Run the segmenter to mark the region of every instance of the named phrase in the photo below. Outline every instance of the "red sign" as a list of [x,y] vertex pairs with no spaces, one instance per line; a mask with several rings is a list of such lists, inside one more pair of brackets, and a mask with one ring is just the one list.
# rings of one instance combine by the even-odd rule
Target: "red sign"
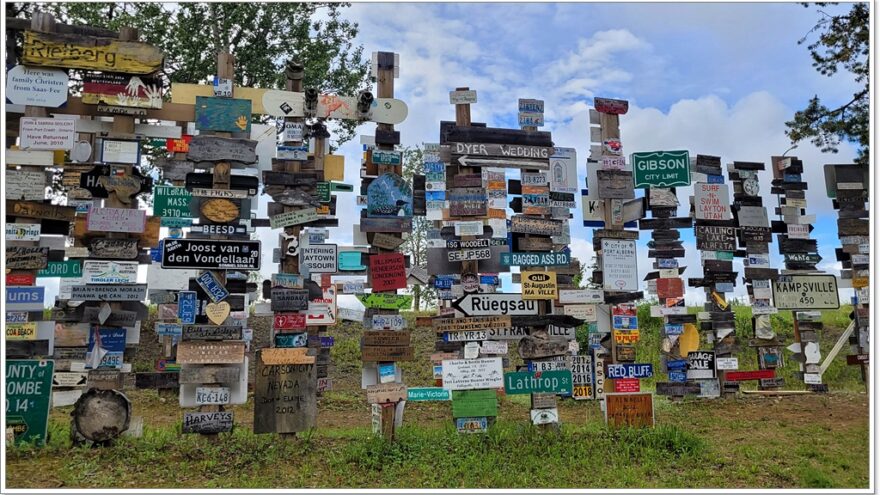
[[370,272],[370,280],[372,291],[377,292],[391,291],[407,287],[406,280],[406,271],[404,257],[401,253],[391,253],[387,254],[375,255],[370,256],[369,266]]
[[865,365],[869,364],[869,354],[858,354],[854,355],[847,355],[847,365]]
[[306,315],[298,313],[277,313],[274,315],[273,326],[274,330],[302,330],[306,329]]
[[189,151],[189,144],[192,139],[192,135],[183,135],[180,139],[172,138],[168,138],[166,142],[167,151],[175,153],[179,152],[181,153],[185,153]]
[[625,393],[640,392],[640,382],[638,378],[624,378],[613,380],[614,384],[614,392],[621,393]]
[[674,298],[682,297],[684,294],[684,288],[683,279],[679,278],[657,278],[656,283],[657,295],[659,299]]
[[768,379],[775,378],[775,369],[765,369],[767,370],[743,371],[730,371],[724,373],[724,381],[740,381],[764,379]]
[[13,274],[6,274],[6,286],[33,286],[35,283],[35,275],[27,273],[17,273]]
[[594,100],[594,105],[597,112],[611,114],[626,114],[628,110],[628,101],[615,99],[595,97]]
[[320,286],[322,289],[326,289],[332,285],[332,280],[331,282],[332,274],[330,273],[322,273],[321,276],[321,281]]
[[619,304],[617,305],[613,305],[611,309],[613,316],[637,316],[637,307],[633,304]]

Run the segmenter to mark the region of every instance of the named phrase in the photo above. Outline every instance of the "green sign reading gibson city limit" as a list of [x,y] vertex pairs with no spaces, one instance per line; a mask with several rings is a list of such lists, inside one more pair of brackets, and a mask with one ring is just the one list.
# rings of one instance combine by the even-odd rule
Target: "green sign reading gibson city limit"
[[633,167],[634,187],[639,188],[664,187],[686,186],[690,185],[690,161],[688,151],[665,151],[632,153],[631,161]]

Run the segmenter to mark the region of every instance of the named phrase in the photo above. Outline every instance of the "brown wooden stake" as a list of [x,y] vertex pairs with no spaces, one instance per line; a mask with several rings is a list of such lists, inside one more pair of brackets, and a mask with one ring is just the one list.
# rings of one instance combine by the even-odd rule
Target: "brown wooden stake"
[[[599,113],[601,136],[602,143],[610,139],[620,140],[619,121],[619,115],[604,113]],[[616,225],[612,223],[613,199],[604,199],[605,229],[610,230],[624,230],[623,225]],[[616,348],[613,337],[613,315],[609,306],[609,323],[612,329],[611,353],[604,360],[604,365],[607,369],[607,365],[617,363]],[[609,379],[607,373],[605,374],[604,389],[606,392],[614,389],[614,379]]]

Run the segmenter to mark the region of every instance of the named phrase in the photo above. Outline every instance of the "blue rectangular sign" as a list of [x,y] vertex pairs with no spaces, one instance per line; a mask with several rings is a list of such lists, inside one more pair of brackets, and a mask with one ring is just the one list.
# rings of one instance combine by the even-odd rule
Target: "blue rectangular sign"
[[665,333],[667,336],[672,335],[681,335],[683,332],[683,324],[665,324]]
[[607,366],[606,378],[612,379],[633,378],[648,378],[653,376],[653,366],[649,363],[639,363],[633,364],[630,363],[626,364],[611,364]]
[[180,291],[178,294],[178,316],[182,324],[194,324],[198,308],[197,293],[194,291]]
[[434,282],[434,287],[438,289],[451,289],[454,283],[454,278],[452,277],[436,276]]
[[123,364],[123,355],[125,347],[126,333],[126,328],[98,328],[97,333],[93,327],[89,333],[89,337],[88,348],[86,358],[86,368],[93,368],[92,363],[92,356],[96,349],[96,333],[98,334],[99,340],[97,348],[101,349],[103,355],[101,357],[97,367],[102,368],[121,368]]
[[275,335],[275,347],[284,348],[302,348],[307,347],[308,341],[308,333],[280,333]]
[[206,271],[197,278],[198,283],[214,303],[218,303],[229,297],[229,292],[210,271]]
[[625,316],[617,315],[613,317],[612,325],[614,329],[629,330],[634,330],[638,329],[638,318],[633,316]]
[[31,311],[39,311],[44,309],[45,288],[40,286],[7,286],[5,300],[6,310]]
[[498,276],[494,275],[480,275],[480,284],[485,285],[498,285],[499,281]]
[[682,359],[680,360],[669,360],[666,362],[668,378],[670,382],[677,382],[681,383],[687,381],[687,360]]

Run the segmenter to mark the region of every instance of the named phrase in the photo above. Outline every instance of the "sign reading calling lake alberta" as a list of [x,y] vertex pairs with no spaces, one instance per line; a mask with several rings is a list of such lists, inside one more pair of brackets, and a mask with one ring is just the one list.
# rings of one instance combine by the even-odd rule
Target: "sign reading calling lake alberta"
[[163,244],[161,268],[229,269],[260,270],[260,241],[204,240],[180,239],[166,239]]
[[631,154],[631,162],[633,167],[634,187],[639,188],[664,187],[686,186],[690,185],[690,163],[688,151],[660,151],[656,152],[640,152]]

